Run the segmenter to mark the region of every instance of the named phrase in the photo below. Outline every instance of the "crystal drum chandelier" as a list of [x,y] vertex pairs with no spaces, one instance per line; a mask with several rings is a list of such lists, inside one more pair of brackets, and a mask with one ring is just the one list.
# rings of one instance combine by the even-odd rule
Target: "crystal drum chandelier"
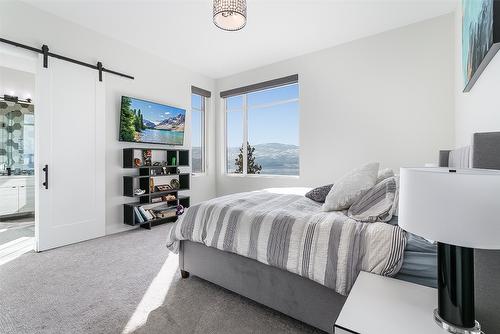
[[236,31],[242,29],[246,25],[247,15],[246,0],[214,0],[213,5],[213,21],[216,26],[221,29],[228,31]]

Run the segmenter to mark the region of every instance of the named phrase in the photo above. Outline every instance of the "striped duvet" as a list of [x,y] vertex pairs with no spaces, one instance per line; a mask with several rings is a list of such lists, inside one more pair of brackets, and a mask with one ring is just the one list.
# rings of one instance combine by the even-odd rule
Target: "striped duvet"
[[200,203],[189,208],[172,227],[168,233],[167,247],[172,251],[178,252],[180,240],[189,240],[254,259],[265,264],[280,268],[313,280],[332,289],[343,295],[348,294],[360,270],[392,277],[401,267],[406,240],[406,233],[398,227],[384,223],[360,223],[346,216],[344,212],[321,212],[321,205],[301,195],[283,193],[271,190],[264,190],[224,196]]

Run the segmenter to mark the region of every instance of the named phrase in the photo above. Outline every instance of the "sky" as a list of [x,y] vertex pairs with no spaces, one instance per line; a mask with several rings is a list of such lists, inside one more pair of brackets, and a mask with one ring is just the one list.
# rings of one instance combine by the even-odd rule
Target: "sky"
[[[270,143],[279,143],[295,145],[299,146],[299,102],[297,101],[266,108],[258,107],[278,101],[283,101],[297,99],[299,95],[298,84],[248,94],[247,100],[248,104],[248,111],[249,141],[251,145]],[[240,147],[243,141],[243,120],[242,116],[243,102],[243,96],[235,96],[227,99],[228,109],[227,121],[228,143],[230,147]],[[191,99],[192,115],[192,147],[200,146],[201,142],[201,114],[195,110],[201,108],[201,100],[200,96],[193,94]]]
[[145,120],[148,120],[153,122],[158,123],[167,118],[176,116],[179,114],[185,114],[185,110],[178,108],[147,101],[131,98],[132,102],[131,105],[131,109],[140,109],[142,113]]
[[[299,97],[299,90],[298,84],[248,94],[247,98],[248,110],[248,131],[249,141],[251,145],[270,143],[279,143],[295,145],[299,146],[299,102],[295,101],[270,107],[263,107],[261,106],[275,102],[296,99]],[[243,129],[243,117],[242,113],[243,105],[243,96],[235,96],[227,99],[227,122],[228,144],[231,147],[238,147],[242,145]]]
[[202,127],[200,108],[201,110],[201,96],[192,94],[192,99],[191,103],[192,109],[192,114],[191,125],[192,123],[191,139],[192,147],[201,147],[201,125]]

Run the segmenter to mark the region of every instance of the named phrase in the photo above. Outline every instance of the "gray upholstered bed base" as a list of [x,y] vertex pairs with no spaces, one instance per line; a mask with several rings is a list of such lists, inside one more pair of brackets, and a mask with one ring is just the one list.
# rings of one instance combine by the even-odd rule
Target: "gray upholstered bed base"
[[263,264],[254,260],[206,246],[200,243],[188,241],[182,241],[179,256],[179,263],[180,269],[225,288],[315,327],[330,333],[334,332],[333,326],[347,297],[345,297],[328,288],[313,281],[283,270]]
[[[484,250],[475,250],[475,281],[476,317],[485,333],[500,333],[500,319],[498,316],[500,308],[500,251]],[[474,133],[472,140],[468,165],[465,166],[460,163],[467,159],[458,158],[458,161],[450,161],[450,151],[440,151],[439,164],[442,167],[447,167],[451,164],[458,168],[464,168],[469,167],[487,169],[495,169],[500,170],[500,132],[489,132],[487,133]]]

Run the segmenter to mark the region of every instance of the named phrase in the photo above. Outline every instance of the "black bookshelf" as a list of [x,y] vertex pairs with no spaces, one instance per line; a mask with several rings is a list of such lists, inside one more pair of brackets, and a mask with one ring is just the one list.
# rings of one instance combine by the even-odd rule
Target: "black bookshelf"
[[[160,205],[166,210],[175,210],[179,204],[186,208],[190,207],[190,197],[181,193],[190,189],[191,179],[191,173],[179,173],[179,167],[189,167],[189,150],[177,149],[145,148],[125,148],[123,151],[123,168],[138,170],[136,175],[123,176],[123,196],[137,199],[137,202],[127,203],[123,204],[124,219],[124,223],[128,225],[135,226],[139,225],[144,228],[150,229],[154,226],[165,223],[173,222],[177,220],[177,216],[162,218],[156,218],[141,223],[136,217],[133,208],[141,206],[147,209]],[[160,185],[169,184],[172,179],[177,179],[179,184],[178,188],[160,191],[156,187]],[[152,150],[151,165],[145,165],[142,156],[144,150]],[[138,188],[145,190],[145,194],[135,195],[134,190]],[[164,200],[162,196],[174,195],[176,200]],[[136,166],[135,159],[140,159],[140,164]],[[174,158],[176,163],[172,163]]]

